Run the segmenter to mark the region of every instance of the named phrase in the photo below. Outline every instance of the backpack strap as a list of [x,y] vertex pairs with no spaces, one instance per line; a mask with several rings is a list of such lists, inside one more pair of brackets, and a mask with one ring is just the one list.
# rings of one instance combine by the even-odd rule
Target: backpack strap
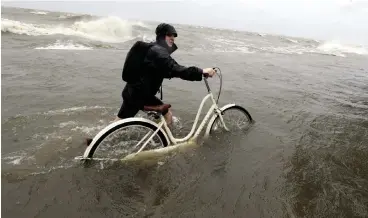
[[160,93],[161,97],[160,97],[162,101],[163,99],[163,94],[162,90],[162,86],[161,84],[160,90],[157,92]]

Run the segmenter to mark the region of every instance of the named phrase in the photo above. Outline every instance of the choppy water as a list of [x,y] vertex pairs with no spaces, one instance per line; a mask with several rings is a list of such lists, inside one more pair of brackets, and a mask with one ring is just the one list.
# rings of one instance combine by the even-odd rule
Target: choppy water
[[[127,164],[116,164],[107,168],[84,168],[72,159],[84,152],[83,139],[96,133],[113,119],[121,103],[120,95],[124,84],[121,80],[121,69],[128,48],[137,39],[152,40],[156,24],[122,20],[111,17],[106,18],[22,9],[2,8],[2,216],[7,217],[263,217],[368,217],[368,203],[368,63],[367,48],[363,46],[343,45],[336,42],[320,42],[313,40],[189,26],[177,26],[179,33],[178,43],[179,49],[173,56],[179,63],[204,67],[218,66],[222,69],[224,81],[220,104],[236,102],[249,110],[256,122],[247,135],[222,135],[179,153],[164,157]],[[189,131],[202,97],[206,94],[204,84],[173,79],[164,83],[164,100],[172,104],[183,134]],[[212,79],[212,89],[218,90],[218,79]]]

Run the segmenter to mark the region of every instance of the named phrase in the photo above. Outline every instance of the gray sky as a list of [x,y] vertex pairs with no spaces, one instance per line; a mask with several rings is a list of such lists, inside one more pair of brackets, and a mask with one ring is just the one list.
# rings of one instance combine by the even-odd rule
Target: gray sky
[[143,1],[139,0],[131,1],[126,1],[122,0],[113,2],[81,1],[65,1],[61,2],[55,1],[51,1],[47,2],[43,1],[16,1],[2,1],[2,5],[35,8],[46,10],[53,10],[86,13],[101,15],[114,15],[126,19],[133,19],[163,21],[174,23],[182,23],[253,31],[265,33],[271,33],[329,40],[337,40],[344,43],[361,44],[368,44],[368,0],[232,0],[226,1],[212,0],[190,0],[176,1],[172,0],[160,1],[149,0]]

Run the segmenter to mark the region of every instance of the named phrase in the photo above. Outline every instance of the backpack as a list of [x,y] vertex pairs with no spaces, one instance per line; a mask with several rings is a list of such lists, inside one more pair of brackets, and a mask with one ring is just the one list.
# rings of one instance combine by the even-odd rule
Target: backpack
[[146,55],[148,51],[153,45],[153,43],[149,43],[141,41],[137,41],[132,47],[127,54],[122,72],[122,80],[128,83],[135,83],[139,81],[141,75],[144,70],[144,60]]

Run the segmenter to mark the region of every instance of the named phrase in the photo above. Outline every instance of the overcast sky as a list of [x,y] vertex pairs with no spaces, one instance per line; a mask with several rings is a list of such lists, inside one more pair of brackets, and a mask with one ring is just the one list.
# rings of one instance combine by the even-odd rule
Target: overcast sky
[[253,31],[265,33],[272,33],[295,36],[301,36],[320,39],[331,40],[339,40],[343,42],[357,44],[368,44],[368,0],[230,0],[226,1],[212,0],[190,0],[176,1],[172,0],[158,1],[151,0],[141,1],[142,0],[128,1],[123,0],[112,2],[82,1],[65,1],[61,2],[53,1],[46,2],[42,1],[16,1],[2,1],[2,5],[64,11],[87,13],[99,15],[113,15],[128,19],[135,19],[161,21],[209,26],[216,27],[229,28]]

